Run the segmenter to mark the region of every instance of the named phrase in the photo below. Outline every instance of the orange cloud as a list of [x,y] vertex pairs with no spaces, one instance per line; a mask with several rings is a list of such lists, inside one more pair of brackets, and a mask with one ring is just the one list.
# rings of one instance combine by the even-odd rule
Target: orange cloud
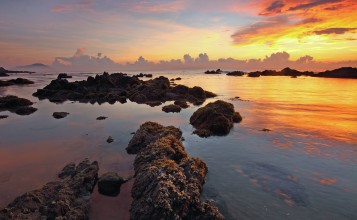
[[[298,2],[291,0],[266,0],[257,5],[260,9],[259,15],[262,17],[262,20],[239,29],[232,35],[234,44],[240,45],[263,44],[272,45],[277,42],[293,42],[300,43],[316,41],[322,45],[325,44],[330,46],[334,46],[338,40],[356,39],[357,35],[355,31],[357,28],[357,2],[353,0],[302,0]],[[336,35],[344,36],[344,38],[340,38]],[[321,36],[319,37],[311,37],[313,36]]]

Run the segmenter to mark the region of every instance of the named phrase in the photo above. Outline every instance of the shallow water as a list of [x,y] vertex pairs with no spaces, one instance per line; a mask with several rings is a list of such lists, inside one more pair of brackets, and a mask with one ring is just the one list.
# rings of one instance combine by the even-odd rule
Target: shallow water
[[[126,154],[125,149],[132,133],[145,121],[154,121],[167,125],[172,125],[182,128],[186,150],[191,156],[197,156],[206,161],[209,171],[202,197],[215,199],[227,219],[357,219],[357,117],[357,80],[312,78],[266,77],[254,78],[219,75],[205,75],[198,71],[179,72],[154,74],[154,76],[164,75],[170,78],[183,77],[175,83],[191,86],[200,86],[219,95],[216,99],[206,100],[210,102],[219,99],[231,102],[243,117],[243,122],[235,125],[229,136],[221,137],[200,138],[192,134],[192,128],[189,124],[189,118],[198,107],[192,106],[178,114],[161,112],[161,106],[151,107],[134,103],[94,105],[68,102],[57,104],[32,97],[32,93],[48,84],[56,75],[31,74],[18,74],[37,82],[33,85],[0,88],[0,95],[12,94],[33,100],[38,111],[28,116],[20,116],[7,112],[0,112],[10,117],[0,120],[0,206],[4,206],[17,196],[27,191],[40,187],[48,181],[55,179],[56,173],[66,164],[73,161],[78,162],[86,157],[100,162],[100,173],[114,170],[126,178],[134,174],[132,164],[134,157]],[[128,219],[129,215],[131,182],[122,186],[121,194],[115,198],[104,197],[95,192],[92,199],[91,219]],[[54,111],[66,111],[70,113],[66,118],[57,120],[52,117]],[[88,75],[74,74],[72,81],[85,79]],[[106,143],[107,136],[112,136],[115,141],[110,144]],[[102,122],[95,119],[99,116],[109,117]],[[272,130],[268,132],[260,131],[265,128]],[[231,99],[239,95],[240,99]]]

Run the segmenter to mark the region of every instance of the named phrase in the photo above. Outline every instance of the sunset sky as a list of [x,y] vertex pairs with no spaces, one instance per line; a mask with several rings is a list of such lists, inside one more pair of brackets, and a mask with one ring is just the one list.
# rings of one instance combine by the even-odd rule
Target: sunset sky
[[116,63],[134,62],[141,56],[150,61],[157,62],[161,60],[182,59],[186,53],[196,58],[200,53],[207,53],[211,60],[230,57],[241,60],[264,58],[278,52],[287,52],[293,61],[308,55],[318,62],[335,62],[357,60],[357,0],[349,0],[222,0],[218,1],[196,0],[99,0],[78,1],[58,0],[53,1],[47,0],[1,0],[0,15],[0,66],[11,66],[22,65],[39,62],[51,65],[56,57],[65,57],[80,56],[84,54],[100,57],[106,56]]

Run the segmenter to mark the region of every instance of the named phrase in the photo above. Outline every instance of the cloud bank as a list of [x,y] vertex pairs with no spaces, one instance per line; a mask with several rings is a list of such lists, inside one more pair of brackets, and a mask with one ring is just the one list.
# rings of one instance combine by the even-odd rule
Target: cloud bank
[[198,69],[202,70],[209,69],[219,69],[249,71],[266,70],[264,69],[280,70],[286,67],[293,68],[302,71],[309,70],[314,71],[318,71],[330,69],[334,69],[345,66],[357,67],[357,60],[337,62],[327,62],[315,61],[313,57],[308,55],[299,58],[295,60],[291,59],[290,53],[284,52],[280,52],[274,53],[262,59],[250,59],[244,60],[232,58],[220,58],[212,61],[206,53],[201,53],[194,57],[189,54],[185,54],[181,59],[162,60],[158,62],[153,62],[148,60],[141,56],[134,62],[128,62],[124,64],[118,63],[99,52],[96,56],[92,56],[85,54],[85,48],[80,48],[70,57],[56,57],[52,64],[52,68],[59,71],[147,71],[170,70],[191,70]]

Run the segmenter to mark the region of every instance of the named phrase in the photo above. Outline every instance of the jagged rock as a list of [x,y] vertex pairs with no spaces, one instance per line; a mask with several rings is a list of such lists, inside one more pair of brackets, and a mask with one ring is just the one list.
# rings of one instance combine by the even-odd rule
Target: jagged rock
[[33,105],[34,104],[30,101],[26,99],[17,97],[18,96],[13,96],[9,95],[9,96],[0,97],[0,112],[3,111],[8,111],[21,115],[26,115],[34,113],[38,109],[29,106]]
[[[180,130],[171,126],[167,127],[151,122],[146,122],[141,126],[132,139],[129,144],[134,142],[138,144],[137,136],[141,137],[139,142],[141,147],[136,150],[137,155],[134,162],[135,178],[132,190],[133,201],[130,209],[131,219],[224,219],[216,206],[210,201],[201,201],[200,196],[207,172],[207,167],[204,161],[197,158],[192,158],[188,156],[183,147],[177,132],[181,134]],[[159,130],[153,128],[158,126]]]
[[111,136],[109,136],[106,141],[107,143],[111,143],[115,141],[114,140]]
[[243,76],[245,73],[241,71],[233,71],[226,74],[228,76]]
[[169,105],[162,107],[162,110],[167,113],[171,112],[173,113],[177,113],[181,111],[181,107],[177,105],[173,104]]
[[21,85],[34,84],[34,82],[27,79],[21,78],[16,78],[18,79],[13,79],[5,81],[0,80],[0,87],[15,85]]
[[182,134],[181,130],[173,126],[169,126],[165,127],[155,122],[145,122],[145,123],[141,125],[138,131],[134,133],[134,135],[130,141],[127,148],[126,149],[129,154],[137,154],[141,149],[145,147],[152,142],[153,142],[158,139],[169,135],[174,136],[178,139],[182,138]]
[[72,163],[67,164],[58,175],[59,178],[63,179],[67,177],[72,177],[76,172],[76,167],[75,163],[72,162]]
[[140,80],[136,77],[131,77],[121,73],[110,74],[106,73],[102,75],[97,75],[95,78],[90,76],[84,81],[69,82],[65,79],[60,79],[52,80],[51,83],[42,89],[38,89],[33,95],[41,99],[48,99],[52,102],[63,102],[67,100],[74,101],[95,103],[98,102],[99,104],[107,102],[113,104],[117,101],[125,103],[126,99],[141,104],[147,104],[151,106],[162,105],[160,104],[167,101],[184,100],[197,105],[201,104],[208,98],[216,96],[215,94],[204,90],[200,87],[189,88],[184,86],[171,86],[169,80],[163,76],[145,81]]
[[72,78],[72,76],[71,76],[66,73],[60,73],[57,77],[57,79],[63,79],[68,78]]
[[97,120],[104,120],[108,118],[104,116],[100,116],[95,119]]
[[104,195],[109,196],[115,196],[119,195],[121,185],[128,181],[114,172],[107,172],[100,177],[98,181],[98,192]]
[[54,112],[53,115],[54,118],[57,119],[61,119],[65,117],[70,113],[66,112]]
[[233,123],[241,122],[242,118],[238,112],[235,112],[234,107],[231,103],[224,102],[220,100],[208,104],[204,107],[199,108],[190,118],[190,122],[196,130],[193,132],[201,137],[207,137],[213,135],[227,135],[232,127],[233,127]]
[[189,107],[189,106],[186,101],[182,100],[177,100],[179,101],[175,101],[174,104],[180,106],[180,107],[185,109]]
[[84,160],[75,168],[75,172],[68,178],[61,180],[47,183],[41,188],[24,194],[18,197],[6,207],[0,211],[0,219],[89,219],[90,199],[91,195],[97,180],[99,166],[96,161],[91,163],[89,160]]

